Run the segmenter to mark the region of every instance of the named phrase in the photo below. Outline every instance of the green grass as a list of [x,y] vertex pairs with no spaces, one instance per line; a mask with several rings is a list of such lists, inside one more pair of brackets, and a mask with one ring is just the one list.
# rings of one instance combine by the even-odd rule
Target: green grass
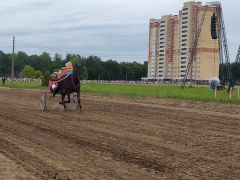
[[35,89],[43,89],[47,87],[42,87],[40,82],[16,82],[10,83],[12,82],[7,81],[4,86],[1,82],[0,85],[1,87],[5,87],[16,88],[20,88]]
[[[132,97],[148,97],[163,98],[180,99],[193,101],[212,102],[218,102],[227,103],[240,104],[240,102],[237,98],[237,89],[232,96],[232,100],[229,99],[229,96],[226,91],[221,91],[216,99],[214,96],[214,91],[208,89],[208,86],[195,86],[191,88],[187,87],[183,89],[178,85],[148,85],[144,84],[140,85],[130,84],[105,84],[85,83],[81,84],[81,91],[85,93],[91,93],[101,95],[117,96]],[[47,89],[47,87],[42,87],[40,83],[34,82],[15,82],[12,84],[9,82],[5,84],[5,87],[21,88],[40,89]],[[1,83],[0,86],[4,86]]]
[[106,95],[118,96],[137,97],[152,97],[161,98],[159,97],[166,98],[179,99],[195,101],[211,102],[220,102],[229,103],[240,104],[240,101],[237,100],[237,92],[234,92],[232,96],[232,100],[229,99],[229,96],[226,91],[221,91],[217,97],[218,98],[215,98],[214,93],[214,91],[208,89],[208,86],[201,86],[203,85],[191,87],[193,88],[185,87],[184,89],[180,88],[180,85],[132,85],[126,84],[128,85],[118,84],[83,84],[82,87],[82,92],[85,92]]

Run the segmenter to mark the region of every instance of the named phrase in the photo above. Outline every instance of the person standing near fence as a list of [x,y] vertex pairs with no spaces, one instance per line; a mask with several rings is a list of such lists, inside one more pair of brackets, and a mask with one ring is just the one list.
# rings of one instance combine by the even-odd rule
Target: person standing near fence
[[2,81],[3,85],[5,85],[5,81],[6,81],[5,77],[2,77]]

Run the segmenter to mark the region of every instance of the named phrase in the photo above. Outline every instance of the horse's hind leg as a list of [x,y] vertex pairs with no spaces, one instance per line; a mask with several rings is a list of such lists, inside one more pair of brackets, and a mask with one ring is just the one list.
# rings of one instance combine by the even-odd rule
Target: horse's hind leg
[[80,97],[80,91],[77,92],[77,97],[78,101],[79,109],[82,109]]
[[68,103],[71,103],[70,93],[69,95],[68,93]]

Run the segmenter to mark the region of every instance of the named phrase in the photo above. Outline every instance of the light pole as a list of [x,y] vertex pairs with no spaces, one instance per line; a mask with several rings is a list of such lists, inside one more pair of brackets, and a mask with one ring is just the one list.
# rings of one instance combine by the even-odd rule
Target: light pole
[[12,55],[12,63],[11,76],[11,83],[13,83],[14,73],[14,60],[15,46],[15,36],[13,36],[13,42]]

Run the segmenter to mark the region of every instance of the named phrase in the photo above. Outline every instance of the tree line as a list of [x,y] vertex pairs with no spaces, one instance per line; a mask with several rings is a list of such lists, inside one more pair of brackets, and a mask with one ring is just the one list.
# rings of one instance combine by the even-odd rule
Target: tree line
[[[240,63],[234,62],[235,63],[231,63],[230,66],[230,76],[232,81],[236,83],[239,83],[240,81]],[[220,67],[220,71],[219,76],[222,81],[228,81],[228,72],[229,68],[227,64],[221,64]]]
[[[56,53],[53,58],[47,53],[45,52],[40,55],[28,55],[24,52],[19,52],[14,55],[14,73],[16,77],[24,77],[37,78],[43,75],[45,79],[49,79],[51,73],[57,71],[63,67],[67,62],[71,61],[78,64],[81,64],[83,68],[82,72],[83,79],[88,80],[139,80],[143,77],[147,76],[148,63],[146,60],[143,64],[135,62],[118,62],[114,60],[102,61],[100,57],[94,56],[84,57],[77,54],[67,54],[64,58],[59,54]],[[0,50],[0,76],[10,77],[11,73],[12,54],[7,54]],[[240,82],[240,63],[231,63],[232,79],[237,82]],[[227,69],[226,65],[220,65],[220,79],[225,79]]]
[[[147,77],[147,61],[142,64],[135,62],[119,62],[112,60],[102,61],[100,57],[94,56],[84,57],[77,54],[67,54],[64,58],[59,54],[55,54],[53,58],[49,54],[45,52],[40,55],[28,55],[24,52],[19,52],[14,55],[14,73],[16,77],[29,77],[36,78],[40,76],[48,76],[52,73],[62,68],[67,62],[71,61],[78,64],[81,64],[83,68],[83,79],[88,80],[139,80],[143,77]],[[1,51],[0,52],[0,76],[11,76],[11,70],[12,54],[7,54]]]

